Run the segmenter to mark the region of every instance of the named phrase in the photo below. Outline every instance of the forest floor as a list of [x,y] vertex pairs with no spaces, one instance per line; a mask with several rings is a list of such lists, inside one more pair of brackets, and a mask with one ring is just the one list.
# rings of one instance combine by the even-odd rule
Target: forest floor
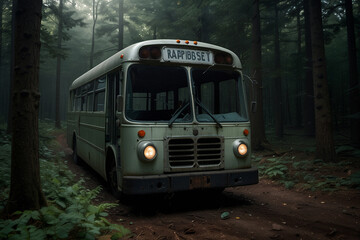
[[[128,239],[180,240],[185,239],[287,239],[309,239],[360,240],[360,189],[343,188],[325,192],[317,189],[313,191],[298,186],[304,186],[297,183],[290,191],[277,181],[266,178],[261,178],[259,184],[244,187],[228,188],[221,194],[210,194],[198,192],[179,193],[172,196],[152,196],[130,197],[123,201],[118,201],[106,190],[105,183],[96,173],[86,166],[78,166],[71,161],[71,150],[67,147],[65,134],[56,136],[62,151],[64,151],[67,165],[77,178],[84,178],[86,187],[90,189],[102,184],[103,190],[95,200],[96,203],[115,202],[120,205],[109,210],[108,220],[114,223],[120,224],[131,230],[133,234]],[[293,146],[289,151],[287,147],[288,141],[272,146],[277,149],[274,153],[267,151],[255,152],[255,156],[260,156],[260,164],[277,154],[282,156],[291,154],[291,159],[302,160],[306,158],[314,159],[313,154],[294,150]],[[353,159],[357,164],[350,169],[347,165],[345,169],[333,168],[324,169],[326,171],[338,171],[340,175],[348,175],[350,171],[359,170],[359,159]],[[230,213],[228,218],[222,219],[223,213]],[[100,237],[100,239],[110,239],[110,235]],[[313,143],[306,142],[311,146]]]

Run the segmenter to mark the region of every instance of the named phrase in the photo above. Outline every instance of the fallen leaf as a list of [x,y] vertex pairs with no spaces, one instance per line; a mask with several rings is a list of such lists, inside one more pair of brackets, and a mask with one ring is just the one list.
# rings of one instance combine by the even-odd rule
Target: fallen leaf
[[224,220],[229,218],[230,217],[230,213],[228,212],[223,212],[221,215],[221,219]]

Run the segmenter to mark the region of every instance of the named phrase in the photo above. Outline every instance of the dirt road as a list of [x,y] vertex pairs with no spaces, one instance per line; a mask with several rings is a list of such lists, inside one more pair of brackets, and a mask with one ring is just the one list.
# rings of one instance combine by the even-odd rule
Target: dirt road
[[[183,239],[225,239],[229,240],[236,239],[309,239],[360,240],[360,191],[352,190],[330,194],[326,193],[300,192],[285,189],[267,180],[261,180],[259,184],[251,186],[232,188],[227,189],[221,194],[212,194],[200,192],[191,192],[179,194],[172,196],[152,196],[130,197],[119,203],[118,207],[110,210],[109,218],[112,222],[122,224],[133,232],[132,239],[178,240]],[[85,179],[85,184],[90,188],[105,184],[97,174],[86,166],[76,166],[70,159],[71,150],[65,149],[67,161],[70,170],[78,176]],[[95,201],[100,202],[118,202],[105,189]],[[59,140],[65,148],[64,139]],[[228,214],[226,219],[221,218]]]

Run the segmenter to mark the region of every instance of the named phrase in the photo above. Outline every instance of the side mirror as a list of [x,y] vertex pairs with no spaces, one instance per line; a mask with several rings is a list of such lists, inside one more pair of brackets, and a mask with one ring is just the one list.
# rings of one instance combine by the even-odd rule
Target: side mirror
[[117,97],[117,110],[118,112],[122,112],[123,110],[123,96],[119,95]]
[[252,101],[251,104],[250,109],[251,107],[251,112],[254,113],[257,111],[257,102],[256,101]]

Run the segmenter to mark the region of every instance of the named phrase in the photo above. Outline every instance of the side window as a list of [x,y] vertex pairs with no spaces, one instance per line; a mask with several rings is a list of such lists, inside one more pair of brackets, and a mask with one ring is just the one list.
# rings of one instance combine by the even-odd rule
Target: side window
[[94,93],[92,92],[88,94],[87,97],[87,102],[86,106],[87,104],[87,108],[86,110],[90,112],[93,111],[93,106],[94,100],[93,102],[94,98]]
[[105,94],[105,91],[99,91],[101,92],[96,92],[95,95],[95,107],[94,111],[104,111]]
[[80,87],[76,89],[75,92],[75,97],[74,110],[76,111],[80,111],[81,109],[81,89]]
[[105,99],[105,88],[106,78],[105,76],[98,79],[95,82],[95,89],[94,106],[94,111],[104,111]]
[[86,111],[87,96],[85,95],[84,94],[81,98],[81,111]]
[[87,92],[86,99],[86,111],[90,111],[89,112],[93,111],[93,107],[94,91],[94,83],[93,81],[91,82],[86,85],[88,90]]

